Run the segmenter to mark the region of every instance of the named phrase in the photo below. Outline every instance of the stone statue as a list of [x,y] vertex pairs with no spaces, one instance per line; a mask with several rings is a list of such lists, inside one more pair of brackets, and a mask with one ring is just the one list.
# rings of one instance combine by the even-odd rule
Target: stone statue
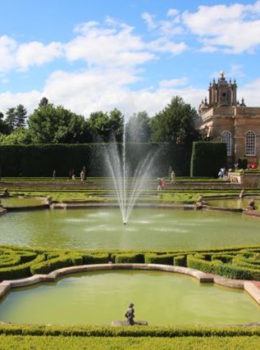
[[255,202],[254,199],[252,199],[249,201],[249,205],[248,209],[251,210],[256,210]]
[[135,304],[131,303],[128,308],[125,314],[125,316],[127,319],[127,323],[130,325],[134,325],[134,305]]

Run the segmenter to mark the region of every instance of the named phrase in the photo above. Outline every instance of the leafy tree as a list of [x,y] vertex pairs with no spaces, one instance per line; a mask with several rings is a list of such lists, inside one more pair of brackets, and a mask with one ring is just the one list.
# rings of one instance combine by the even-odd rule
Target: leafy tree
[[15,127],[18,128],[24,128],[25,126],[27,115],[27,111],[23,105],[21,104],[19,104],[16,108],[16,114]]
[[198,133],[195,128],[195,121],[197,118],[197,114],[196,110],[189,105],[185,103],[181,97],[176,96],[172,99],[170,104],[166,106],[166,108],[153,117],[151,125],[152,127],[152,142],[170,142],[178,144],[190,143],[194,140],[198,138]]
[[8,132],[8,127],[4,119],[4,115],[1,111],[0,113],[0,134],[7,134]]
[[10,134],[8,135],[2,135],[0,138],[0,143],[3,144],[30,144],[32,141],[30,133],[28,129],[20,128],[18,129],[17,129]]
[[6,117],[5,122],[8,128],[9,132],[11,132],[15,129],[16,123],[16,110],[13,106],[12,108],[9,108],[6,113]]
[[123,131],[124,118],[122,113],[117,109],[113,109],[109,114],[108,129],[109,127],[110,133],[110,137],[112,136],[116,138],[114,139],[118,142],[122,141]]
[[127,124],[127,139],[132,142],[149,142],[151,137],[151,120],[148,115],[146,111],[142,111],[130,117]]
[[92,113],[91,114],[88,120],[89,127],[94,140],[95,141],[101,141],[107,142],[114,136],[117,141],[122,141],[123,119],[123,115],[119,110],[115,109],[109,113],[105,113],[101,111]]
[[45,97],[43,97],[40,101],[38,107],[39,108],[46,107],[44,106],[48,105],[49,102],[47,98]]
[[61,106],[56,107],[51,104],[46,104],[40,108],[36,109],[30,117],[28,122],[31,135],[33,143],[67,143],[90,142],[90,135],[86,124],[83,116],[80,116],[75,114]]

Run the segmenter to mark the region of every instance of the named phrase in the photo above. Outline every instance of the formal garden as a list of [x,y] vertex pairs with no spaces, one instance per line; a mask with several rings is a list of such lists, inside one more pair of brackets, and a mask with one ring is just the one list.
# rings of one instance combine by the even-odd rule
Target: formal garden
[[[60,107],[55,107],[44,98],[29,119],[27,127],[17,116],[21,107],[14,109],[12,126],[11,110],[1,121],[2,129],[0,148],[0,192],[1,196],[0,217],[0,344],[6,349],[21,348],[54,349],[174,349],[179,348],[186,349],[255,349],[259,343],[260,287],[260,188],[233,181],[227,176],[218,176],[219,169],[227,168],[225,143],[210,142],[197,133],[195,126],[196,112],[177,97],[162,112],[150,119],[145,113],[134,115],[126,124],[120,111],[93,113],[87,121]],[[246,170],[242,159],[239,168],[233,169],[236,174],[258,174],[258,170]],[[135,317],[129,316],[127,306],[134,302]]]

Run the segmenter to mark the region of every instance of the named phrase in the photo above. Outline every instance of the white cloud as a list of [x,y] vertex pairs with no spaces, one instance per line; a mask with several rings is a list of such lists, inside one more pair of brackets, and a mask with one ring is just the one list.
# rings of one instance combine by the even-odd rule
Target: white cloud
[[244,77],[245,75],[244,71],[243,70],[243,65],[237,64],[232,64],[230,69],[227,73],[226,75],[231,78],[235,79]]
[[61,56],[62,54],[62,44],[57,42],[53,42],[47,45],[43,45],[43,44],[39,42],[34,41],[29,43],[21,44],[18,48],[16,55],[16,62],[18,69],[24,70],[33,65],[39,66],[45,63],[47,63]]
[[240,88],[238,88],[238,97],[241,101],[241,98],[244,98],[247,106],[255,106],[259,107],[260,105],[260,99],[259,95],[260,87],[260,78],[257,79],[247,84]]
[[8,37],[9,36],[3,35],[5,36],[0,36],[0,72],[6,72],[12,69],[15,65],[15,60],[14,53],[16,49],[17,45],[16,43],[13,39]]
[[0,110],[6,111],[7,108],[22,103],[31,112],[37,106],[42,96],[46,96],[53,103],[57,105],[61,104],[75,112],[88,116],[92,112],[99,110],[109,111],[115,108],[119,108],[128,116],[135,112],[142,110],[146,110],[151,115],[153,115],[165,107],[170,101],[173,96],[178,95],[182,96],[186,101],[196,107],[203,96],[205,96],[205,91],[201,89],[196,89],[190,86],[184,86],[186,83],[186,78],[173,79],[168,82],[162,82],[158,89],[147,89],[131,90],[129,86],[129,82],[134,82],[139,78],[130,70],[124,70],[120,69],[103,70],[99,69],[89,69],[85,71],[74,73],[70,73],[59,71],[53,73],[47,81],[42,91],[35,91],[24,93],[13,94],[9,92],[0,94]]
[[174,55],[176,55],[180,54],[188,49],[187,45],[183,42],[175,43],[171,41],[164,38],[160,38],[156,40],[151,42],[150,41],[149,48],[152,50],[156,52],[168,52]]
[[192,33],[198,36],[203,44],[203,51],[209,52],[213,52],[218,49],[228,53],[232,53],[236,54],[244,52],[253,52],[256,47],[260,45],[260,0],[251,5],[245,5],[239,4],[207,6],[199,6],[198,11],[192,13],[187,11],[182,14],[183,23],[187,26]]
[[168,10],[167,15],[169,17],[175,17],[179,12],[177,9],[173,8],[172,8]]
[[188,78],[186,77],[181,77],[183,78],[179,78],[167,80],[163,80],[159,82],[159,86],[163,88],[165,88],[181,86],[187,85],[188,81]]
[[124,24],[118,26],[113,28],[102,27],[96,23],[88,22],[77,28],[77,34],[76,38],[64,45],[64,48],[66,57],[69,61],[84,60],[89,64],[107,66],[134,66],[142,64],[155,58],[154,54],[148,51],[145,42],[138,36],[133,34],[133,28]]
[[158,26],[157,25],[154,20],[154,16],[147,12],[144,12],[142,15],[142,17],[146,23],[148,28],[148,29],[152,30],[150,29],[154,29]]

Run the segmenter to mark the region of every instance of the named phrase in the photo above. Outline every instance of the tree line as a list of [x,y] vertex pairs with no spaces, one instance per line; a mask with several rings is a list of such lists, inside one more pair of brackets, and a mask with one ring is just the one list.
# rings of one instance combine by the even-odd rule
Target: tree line
[[[124,115],[117,109],[107,112],[100,111],[92,113],[87,119],[61,106],[56,106],[48,101],[47,97],[43,97],[32,114],[28,115],[27,111],[22,104],[8,109],[4,116],[0,111],[0,144],[75,143],[109,142],[113,139],[120,143],[123,139],[124,121]],[[195,109],[185,103],[181,97],[175,96],[171,101],[164,109],[155,115],[150,117],[145,111],[140,112],[130,116],[126,122],[126,139],[130,142],[169,142],[177,144],[181,144],[190,143],[200,137],[195,127],[199,117]]]

